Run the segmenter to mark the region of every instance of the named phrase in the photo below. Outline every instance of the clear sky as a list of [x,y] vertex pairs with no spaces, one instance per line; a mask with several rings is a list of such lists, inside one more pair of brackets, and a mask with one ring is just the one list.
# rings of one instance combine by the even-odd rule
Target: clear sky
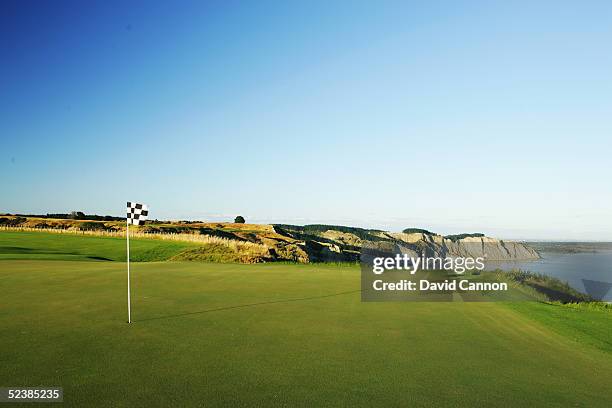
[[228,220],[241,213],[251,222],[332,223],[398,230],[407,227],[423,227],[442,233],[478,231],[501,238],[589,239],[612,240],[612,1],[554,1],[412,2],[354,1],[202,2],[119,2],[3,1],[0,16],[0,212],[41,213],[81,210],[87,213],[122,215],[127,199],[150,204],[152,218]]

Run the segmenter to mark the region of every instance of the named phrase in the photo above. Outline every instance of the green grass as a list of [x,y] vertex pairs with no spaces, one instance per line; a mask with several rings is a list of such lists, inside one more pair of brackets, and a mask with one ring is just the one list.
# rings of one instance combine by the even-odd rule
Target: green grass
[[[133,265],[133,325],[126,324],[125,264],[117,262],[22,260],[0,260],[0,363],[1,386],[63,386],[65,406],[147,407],[152,406],[497,406],[612,406],[609,384],[612,377],[611,316],[610,311],[530,302],[504,303],[425,303],[419,302],[361,303],[358,266],[268,264],[250,265],[173,262],[138,263]],[[88,238],[81,238],[80,254],[100,254]],[[20,246],[5,239],[4,246]]]
[[[101,237],[85,235],[62,234],[43,232],[22,232],[0,231],[0,259],[33,259],[56,260],[103,260],[126,261],[126,238],[112,237]],[[131,252],[130,260],[135,262],[167,260],[185,250],[197,247],[195,243],[171,241],[165,241],[153,239],[130,239]]]
[[[3,290],[0,319],[3,329],[0,339],[1,385],[63,385],[66,402],[70,406],[170,406],[273,405],[304,406],[331,405],[381,406],[385,405],[458,406],[490,405],[511,406],[520,400],[525,405],[556,405],[609,406],[612,402],[608,384],[612,371],[612,354],[602,343],[610,340],[610,316],[606,313],[533,303],[360,303],[358,268],[287,265],[234,265],[191,263],[143,263],[134,265],[134,324],[125,324],[125,269],[122,263],[19,261],[0,261],[0,280]],[[583,321],[576,324],[558,323],[562,320]]]
[[606,352],[612,354],[612,310],[605,304],[599,302],[595,303],[578,304],[535,303],[518,302],[507,305],[514,310],[518,311],[543,324],[562,336],[572,339],[581,344],[590,345]]

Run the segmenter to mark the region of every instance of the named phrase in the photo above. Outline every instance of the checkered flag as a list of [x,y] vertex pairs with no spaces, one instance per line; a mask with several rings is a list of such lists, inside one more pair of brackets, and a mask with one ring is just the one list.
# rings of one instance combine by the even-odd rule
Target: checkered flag
[[140,204],[131,202],[127,202],[127,220],[128,224],[130,223],[134,225],[143,225],[148,215],[148,206],[144,204]]

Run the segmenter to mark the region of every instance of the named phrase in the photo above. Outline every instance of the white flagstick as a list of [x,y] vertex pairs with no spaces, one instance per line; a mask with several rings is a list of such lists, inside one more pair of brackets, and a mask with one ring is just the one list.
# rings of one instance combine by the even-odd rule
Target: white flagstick
[[129,242],[129,219],[127,219],[126,221],[126,225],[127,247],[127,292],[128,314],[128,323],[131,323],[131,311],[130,288],[130,274],[129,251],[130,247]]
[[127,291],[128,313],[128,323],[131,323],[131,314],[130,271],[130,264],[129,253],[130,249],[129,238],[129,224],[138,225],[143,225],[148,215],[148,206],[145,204],[141,204],[133,202],[127,202],[126,232],[127,252]]

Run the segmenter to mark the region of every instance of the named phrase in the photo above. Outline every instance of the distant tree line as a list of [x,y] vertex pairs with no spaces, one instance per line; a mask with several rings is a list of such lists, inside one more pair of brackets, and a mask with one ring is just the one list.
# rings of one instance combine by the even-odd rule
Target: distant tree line
[[407,234],[416,233],[420,233],[425,234],[434,235],[436,234],[432,232],[425,229],[415,228],[407,228],[402,231],[402,232]]
[[6,215],[12,215],[20,217],[40,218],[49,219],[64,219],[81,220],[104,221],[120,221],[125,220],[125,217],[117,217],[113,216],[105,215],[86,214],[80,211],[73,211],[70,213],[58,213],[36,214],[3,214]]

